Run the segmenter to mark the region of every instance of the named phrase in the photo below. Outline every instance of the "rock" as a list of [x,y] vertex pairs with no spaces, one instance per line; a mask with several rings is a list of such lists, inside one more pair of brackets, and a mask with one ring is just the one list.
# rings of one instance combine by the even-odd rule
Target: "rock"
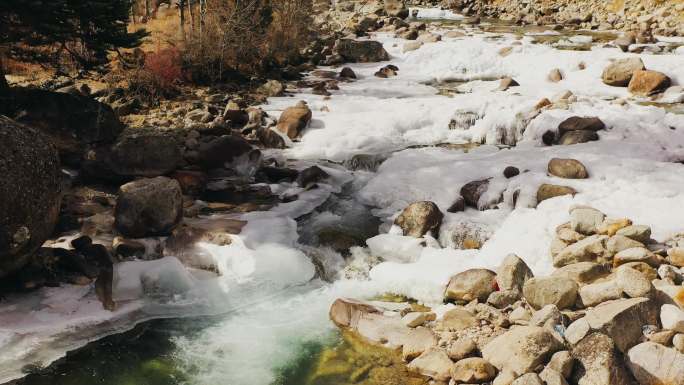
[[632,225],[632,221],[626,218],[605,218],[603,222],[597,229],[598,233],[603,235],[614,236],[618,230],[628,226]]
[[655,254],[645,248],[641,247],[636,247],[634,248],[626,249],[619,252],[614,256],[613,261],[614,266],[619,266],[631,262],[643,262],[655,268],[657,268],[661,263]]
[[632,78],[629,83],[628,88],[631,93],[640,96],[647,96],[664,91],[670,86],[671,82],[670,78],[661,72],[648,70],[636,70],[634,73]]
[[504,260],[497,271],[496,281],[500,290],[505,291],[507,290],[522,293],[522,290],[525,283],[534,276],[531,270],[523,260],[514,254],[509,254]]
[[195,197],[201,195],[205,191],[208,181],[208,177],[204,172],[198,171],[178,170],[170,175],[170,177],[178,182],[184,195],[195,196]]
[[153,177],[167,174],[176,169],[182,158],[178,143],[172,136],[163,134],[150,133],[137,135],[127,135],[122,137],[112,146],[109,157],[106,161],[109,168],[118,176],[131,177]]
[[468,357],[474,355],[477,350],[477,345],[471,338],[465,337],[459,338],[450,345],[447,350],[447,354],[452,361],[458,361]]
[[509,314],[509,318],[512,323],[520,325],[528,325],[528,321],[530,320],[532,315],[530,313],[525,307],[522,306],[515,309]]
[[667,250],[668,260],[672,265],[679,267],[684,267],[684,247],[674,247]]
[[110,106],[96,101],[90,97],[46,91],[39,89],[15,87],[11,89],[11,97],[0,103],[0,113],[10,117],[17,116],[17,121],[39,131],[48,136],[51,142],[58,150],[61,161],[72,166],[77,166],[88,148],[92,146],[111,144],[123,130],[123,125],[115,114]]
[[355,79],[358,77],[357,76],[353,70],[349,67],[345,67],[340,71],[339,76],[340,78],[347,79]]
[[402,321],[409,327],[415,328],[416,327],[421,326],[430,319],[434,320],[434,313],[424,312],[411,312],[402,317]]
[[141,179],[125,184],[120,187],[115,210],[115,225],[122,234],[136,238],[152,235],[167,235],[178,224],[182,217],[182,194],[179,183],[172,179],[164,177]]
[[329,313],[329,317],[336,326],[342,328],[355,328],[358,324],[359,319],[365,314],[376,313],[380,313],[381,310],[368,303],[345,298],[341,298],[336,300],[331,306]]
[[538,189],[536,194],[537,202],[540,203],[545,200],[561,196],[568,195],[574,195],[578,192],[571,187],[565,186],[556,185],[548,184],[542,184]]
[[565,120],[559,124],[558,129],[559,135],[562,137],[565,133],[575,131],[597,131],[605,129],[605,125],[599,118],[595,117],[584,117],[574,116]]
[[673,349],[651,342],[644,342],[630,349],[627,355],[627,363],[632,373],[640,385],[657,385],[680,384],[684,383],[684,355]]
[[299,186],[307,188],[316,183],[322,182],[322,181],[331,176],[319,167],[314,165],[305,169],[298,173],[296,180]]
[[334,53],[339,55],[346,61],[355,63],[356,62],[363,63],[384,61],[389,60],[389,55],[380,42],[371,40],[363,40],[341,39],[336,41],[333,51]]
[[437,329],[447,331],[459,331],[478,325],[478,320],[474,315],[468,311],[461,308],[455,308],[444,313],[442,317],[438,322]]
[[608,238],[607,236],[599,235],[593,235],[570,245],[560,251],[557,255],[553,257],[553,263],[555,267],[561,267],[582,262],[600,262],[606,255],[606,242]]
[[661,306],[660,314],[660,318],[663,328],[667,329],[681,333],[684,333],[684,312],[677,306],[669,304],[665,304]]
[[556,83],[561,81],[562,79],[563,81],[563,76],[560,70],[556,68],[554,69],[552,69],[548,75],[547,79],[552,82]]
[[543,381],[541,379],[538,374],[534,373],[527,373],[523,375],[514,380],[511,384],[512,385],[544,385]]
[[450,373],[453,363],[444,350],[436,347],[432,347],[423,352],[423,353],[408,364],[408,369],[413,372],[428,376],[438,381],[448,381],[451,375]]
[[580,284],[590,283],[608,274],[608,270],[601,264],[590,262],[581,262],[577,263],[571,264],[562,267],[556,270],[551,275],[555,276],[568,278]]
[[632,57],[630,58],[620,59],[615,61],[606,67],[603,72],[602,77],[603,82],[608,85],[618,87],[627,87],[635,71],[646,69],[643,62],[640,57]]
[[677,334],[672,338],[672,343],[675,349],[677,349],[680,353],[684,352],[684,334]]
[[395,17],[401,19],[406,19],[409,15],[409,10],[403,0],[384,0],[384,10],[387,16],[391,17]]
[[256,135],[259,141],[264,147],[269,148],[277,148],[281,149],[286,147],[285,140],[281,137],[279,133],[268,127],[259,127],[256,131]]
[[587,130],[583,130],[579,131],[569,131],[563,134],[560,138],[558,142],[559,145],[571,145],[590,142],[599,140],[599,136],[596,132]]
[[621,299],[600,304],[594,308],[587,311],[585,317],[573,322],[566,330],[565,337],[572,344],[576,344],[586,336],[593,332],[603,333],[611,338],[619,350],[624,353],[631,347],[638,343],[643,335],[642,330],[642,325],[655,325],[658,321],[658,313],[653,301],[647,298],[633,298],[631,299]]
[[586,236],[570,228],[570,223],[569,223],[557,228],[556,233],[557,237],[564,242],[570,244],[580,241],[586,238]]
[[546,367],[539,375],[546,385],[568,385],[568,384],[564,377],[557,371],[553,369]]
[[435,43],[441,41],[441,35],[435,33],[425,32],[427,33],[422,33],[418,35],[417,41],[425,43]]
[[616,235],[624,236],[644,244],[649,242],[651,234],[651,229],[649,226],[641,225],[632,225],[621,229],[616,232]]
[[503,173],[504,177],[508,179],[512,178],[520,174],[520,170],[516,167],[512,166],[508,166],[504,169]]
[[136,258],[141,259],[146,255],[147,249],[144,243],[131,239],[127,239],[120,237],[115,237],[112,243],[112,248],[114,256],[123,259]]
[[0,278],[12,273],[25,265],[52,233],[58,217],[62,195],[62,182],[61,169],[57,149],[52,145],[48,136],[38,130],[19,124],[0,114],[0,171],[4,180],[0,185]]
[[445,298],[448,300],[463,302],[469,302],[476,299],[480,302],[485,302],[490,294],[496,289],[496,274],[490,270],[484,269],[470,269],[452,276],[446,289]]
[[579,385],[595,385],[600,384],[613,385],[638,385],[632,378],[628,370],[623,363],[623,358],[610,337],[600,333],[592,333],[580,341],[572,350],[572,354],[576,361],[575,368],[571,377],[571,383]]
[[281,82],[277,80],[268,80],[267,82],[258,88],[257,92],[258,92],[268,97],[276,97],[284,95],[285,87]]
[[562,178],[571,179],[584,179],[588,178],[588,173],[584,165],[580,162],[574,159],[568,159],[554,158],[549,161],[548,168],[549,174]]
[[533,326],[541,326],[539,327],[549,326],[552,328],[556,325],[563,325],[563,315],[555,305],[551,304],[545,306],[541,309],[535,312],[529,320],[528,325]]
[[422,41],[409,41],[403,44],[402,53],[405,53],[417,50],[424,44]]
[[565,378],[570,378],[573,370],[574,363],[574,359],[569,351],[561,351],[554,353],[546,367],[551,368],[559,373]]
[[482,350],[482,357],[493,365],[500,371],[507,371],[512,373],[517,376],[536,370],[546,362],[554,353],[563,349],[563,344],[552,332],[540,327],[528,326],[521,326],[512,329],[490,341]]
[[312,112],[306,104],[305,102],[300,102],[293,107],[286,108],[281,115],[276,126],[276,129],[286,135],[291,139],[294,139],[300,135],[302,130],[307,127],[312,117]]
[[489,186],[489,178],[484,180],[473,181],[465,184],[460,191],[461,196],[464,198],[466,206],[472,207],[481,210],[489,209],[495,207],[499,200],[485,202],[481,202],[481,198],[485,195]]
[[596,234],[598,230],[605,218],[605,214],[595,209],[587,207],[581,207],[577,208],[571,209],[570,218],[570,228],[575,231],[587,235]]
[[627,237],[622,235],[614,235],[609,238],[606,244],[607,251],[611,254],[616,254],[624,250],[632,248],[642,248],[645,246],[640,242],[638,242]]
[[636,39],[635,34],[631,33],[627,33],[622,35],[615,40],[614,43],[617,46],[624,52],[628,51],[629,46],[636,43]]
[[447,210],[447,212],[452,213],[461,212],[465,210],[465,201],[463,197],[459,195]]
[[386,78],[393,77],[397,76],[398,67],[392,65],[388,65],[381,68],[376,72],[375,72],[374,76],[381,78]]
[[199,155],[198,159],[200,164],[205,169],[221,168],[225,167],[240,157],[248,153],[252,150],[252,146],[247,141],[241,137],[236,135],[224,135],[205,143],[201,144],[198,151]]
[[497,373],[496,368],[484,359],[477,357],[473,357],[460,360],[453,365],[451,369],[451,379],[457,383],[468,384],[480,384],[494,379]]
[[604,302],[611,300],[614,300],[622,298],[623,291],[619,284],[614,280],[612,280],[585,285],[579,289],[579,294],[583,307],[592,307]]
[[415,202],[406,207],[396,219],[394,224],[401,227],[404,235],[419,238],[423,236],[430,231],[437,233],[442,222],[443,214],[433,202],[424,201],[420,202]]
[[517,81],[510,77],[505,77],[501,79],[499,86],[497,90],[501,91],[505,91],[510,88],[513,87],[519,86],[519,84]]
[[556,306],[560,309],[565,309],[573,306],[577,297],[579,287],[577,283],[569,279],[560,277],[545,277],[541,278],[537,277],[527,281],[523,289],[523,294],[528,303],[536,309],[540,309],[546,305],[552,304]]
[[624,264],[617,269],[616,277],[616,281],[619,286],[626,295],[632,298],[643,297],[649,297],[653,289],[651,282],[643,273]]

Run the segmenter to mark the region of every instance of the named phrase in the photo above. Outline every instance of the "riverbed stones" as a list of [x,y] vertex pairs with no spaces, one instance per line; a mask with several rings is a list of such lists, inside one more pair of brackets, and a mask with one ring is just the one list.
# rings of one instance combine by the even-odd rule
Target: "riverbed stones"
[[586,285],[579,289],[579,296],[584,307],[592,307],[607,301],[622,298],[623,291],[619,284],[614,280],[608,280],[610,281],[599,282]]
[[574,131],[599,131],[605,129],[605,124],[597,117],[586,117],[574,116],[565,120],[559,124],[558,129],[559,134],[561,137],[566,133]]
[[572,323],[566,331],[565,337],[572,344],[576,344],[592,332],[602,333],[610,337],[621,352],[626,353],[628,349],[636,344],[642,336],[642,325],[656,325],[658,321],[658,313],[654,302],[647,298],[633,298],[631,299],[621,299],[603,303],[587,311],[584,317]]
[[553,68],[549,73],[547,77],[547,78],[550,82],[557,83],[563,80],[563,75],[559,68]]
[[546,367],[551,368],[559,373],[565,378],[569,378],[572,373],[574,365],[574,359],[569,351],[561,351],[554,353]]
[[644,273],[627,265],[623,265],[618,268],[616,274],[616,282],[624,293],[629,297],[633,298],[650,296],[653,289],[652,283]]
[[329,317],[336,326],[343,328],[352,328],[357,326],[359,320],[363,315],[371,313],[380,313],[380,310],[371,304],[366,302],[345,298],[338,298],[331,306],[329,313]]
[[464,198],[466,206],[478,209],[479,210],[483,210],[487,208],[487,206],[480,203],[481,198],[486,193],[489,186],[489,179],[482,180],[472,181],[467,183],[461,188],[460,193],[463,198]]
[[617,234],[610,237],[606,243],[606,247],[609,253],[614,255],[624,250],[632,248],[643,248],[644,244],[622,235],[617,235]]
[[523,375],[514,380],[511,384],[512,385],[544,385],[544,383],[537,373],[527,373]]
[[592,262],[580,262],[567,265],[557,269],[552,274],[552,276],[565,277],[571,279],[580,284],[590,283],[610,273],[604,265]]
[[402,50],[403,53],[414,51],[419,49],[424,43],[420,41],[409,41],[405,43],[404,44]]
[[309,123],[312,117],[312,112],[305,101],[300,101],[295,106],[286,108],[279,117],[276,127],[276,129],[286,135],[291,139],[297,138]]
[[616,348],[615,344],[609,336],[601,333],[591,333],[579,341],[572,349],[572,355],[576,359],[575,368],[571,377],[571,383],[581,385],[613,384],[614,385],[638,385],[633,379],[623,362],[623,356]]
[[542,184],[538,189],[536,194],[537,202],[540,203],[545,200],[561,196],[568,195],[574,195],[578,192],[574,188],[567,186],[558,185],[550,184]]
[[528,303],[536,309],[540,309],[545,306],[551,304],[555,305],[560,309],[565,309],[574,305],[577,297],[579,287],[577,283],[569,279],[560,277],[538,277],[528,280],[525,284],[523,290],[523,294]]
[[615,235],[619,235],[627,237],[643,244],[649,242],[651,234],[651,227],[644,225],[631,225],[618,230]]
[[588,207],[580,207],[571,209],[570,216],[570,228],[575,231],[582,234],[588,235],[597,233],[605,218],[605,214],[604,214],[598,210]]
[[503,78],[502,78],[499,84],[499,86],[497,90],[501,91],[505,91],[512,87],[515,87],[520,85],[517,81],[510,77],[505,77]]
[[590,142],[599,140],[599,135],[595,131],[585,130],[579,131],[570,131],[563,133],[558,142],[559,145],[571,145]]
[[553,256],[553,265],[556,267],[561,267],[582,262],[600,262],[606,255],[606,243],[609,237],[602,235],[592,235],[568,246],[561,250],[557,255]]
[[629,58],[621,59],[616,60],[605,68],[602,74],[602,79],[605,84],[617,87],[627,87],[634,73],[634,72],[645,69],[643,61],[638,57],[633,57]]
[[364,63],[384,61],[389,60],[389,55],[380,42],[372,40],[338,39],[335,44],[333,50],[334,53],[340,55],[345,60],[349,62],[354,62]]
[[661,262],[657,255],[652,252],[646,248],[642,247],[636,247],[623,250],[614,255],[613,259],[613,263],[615,267],[628,263],[633,262],[642,262],[647,264],[655,268],[660,266]]
[[661,307],[660,314],[660,318],[663,328],[675,331],[680,333],[684,333],[684,311],[677,306],[669,304],[665,304]]
[[534,276],[531,270],[521,258],[514,254],[509,254],[504,260],[497,271],[496,279],[499,289],[503,292],[511,292],[515,297],[519,297],[522,292],[523,287],[526,282]]
[[496,289],[496,274],[490,270],[484,269],[470,269],[452,276],[448,284],[445,293],[445,299],[460,302],[469,302],[475,300],[481,302],[485,302],[490,294]]
[[478,325],[478,321],[474,314],[473,314],[467,310],[460,308],[457,308],[446,311],[438,321],[437,325],[437,329],[445,331],[459,331]]
[[649,96],[653,94],[665,91],[670,86],[671,82],[670,78],[668,76],[661,72],[649,70],[636,70],[633,74],[628,86],[629,91],[634,95],[643,96]]
[[248,153],[252,150],[252,146],[242,137],[235,135],[223,135],[200,145],[198,151],[198,159],[199,163],[203,168],[208,169],[220,168],[225,167],[237,159]]
[[542,327],[526,326],[519,326],[512,329],[490,341],[482,350],[482,357],[493,365],[500,371],[508,371],[517,376],[536,370],[546,363],[552,354],[563,349],[563,343],[550,331]]
[[435,203],[427,201],[415,202],[406,207],[396,219],[395,224],[401,228],[405,236],[409,236],[419,238],[432,231],[436,234],[440,227],[444,216]]
[[151,178],[141,179],[125,184],[120,187],[115,210],[115,226],[123,235],[135,238],[153,235],[167,235],[180,221],[182,217],[182,194],[180,186],[177,181],[166,177]]
[[585,166],[579,161],[575,159],[552,158],[548,164],[548,171],[551,175],[567,179],[584,179],[588,178],[588,173]]
[[461,384],[480,384],[494,379],[497,372],[495,367],[481,357],[471,357],[460,360],[451,367],[451,377],[454,382]]
[[61,169],[57,150],[46,135],[35,129],[20,124],[0,114],[0,171],[5,180],[0,185],[0,278],[12,273],[26,264],[31,257],[50,236],[57,221],[62,196]]
[[477,350],[477,344],[471,338],[467,337],[462,337],[454,341],[448,346],[447,351],[447,355],[455,362],[471,356],[475,354]]
[[119,139],[111,148],[111,152],[108,165],[118,176],[135,177],[153,177],[167,174],[176,169],[181,160],[181,153],[177,142],[172,136],[168,135],[152,133],[137,135],[126,135]]
[[409,370],[432,378],[438,381],[448,381],[451,376],[451,372],[453,363],[446,353],[444,349],[436,347],[431,347],[423,352],[423,353],[411,361],[408,365]]
[[684,355],[674,349],[652,342],[644,342],[630,349],[627,355],[627,363],[632,373],[640,385],[655,385],[684,384]]

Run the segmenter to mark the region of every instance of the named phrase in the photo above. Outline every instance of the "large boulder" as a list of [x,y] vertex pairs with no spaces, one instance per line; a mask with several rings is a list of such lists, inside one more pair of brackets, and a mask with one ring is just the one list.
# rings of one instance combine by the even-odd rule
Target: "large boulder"
[[409,10],[406,6],[404,0],[384,0],[384,10],[388,17],[396,17],[402,19],[406,19],[409,15]]
[[573,131],[599,131],[605,129],[605,125],[599,118],[595,117],[584,117],[574,116],[565,120],[559,124],[558,129],[559,135],[562,137],[565,133]]
[[221,168],[248,153],[252,150],[252,146],[242,137],[235,135],[224,135],[208,142],[201,144],[198,151],[198,160],[201,166],[206,169]]
[[51,234],[58,216],[62,194],[60,164],[57,151],[45,134],[38,130],[19,124],[8,118],[0,115],[0,172],[3,180],[0,184],[0,277],[5,276],[22,267]]
[[340,39],[336,41],[333,51],[345,60],[349,62],[358,62],[362,63],[386,61],[389,60],[389,55],[380,42],[371,40]]
[[647,298],[633,298],[612,301],[601,304],[587,311],[586,316],[572,323],[566,331],[565,338],[574,345],[593,332],[599,332],[611,337],[619,351],[625,353],[643,337],[642,325],[658,325],[658,312],[654,302]]
[[602,79],[605,84],[618,87],[627,87],[634,73],[639,70],[644,70],[645,68],[643,61],[638,57],[632,57],[630,58],[620,59],[613,62],[605,68],[602,75]]
[[77,165],[86,149],[89,147],[113,142],[123,129],[123,125],[110,107],[86,96],[54,92],[39,89],[13,88],[10,97],[0,104],[0,114],[4,114],[10,117],[16,117],[17,122],[22,123],[41,131],[48,136],[59,152],[62,162],[71,165]]
[[623,362],[623,356],[618,350],[610,337],[604,334],[598,333],[592,333],[582,339],[572,350],[572,354],[576,361],[571,379],[571,383],[579,385],[637,385],[628,371]]
[[640,385],[655,385],[678,384],[684,384],[684,355],[676,350],[653,342],[644,342],[630,349],[627,355],[627,363],[632,373]]
[[538,189],[536,194],[537,202],[540,203],[545,200],[561,196],[568,195],[574,195],[578,192],[574,188],[567,186],[556,185],[550,184],[542,184]]
[[400,215],[395,219],[395,224],[401,227],[404,235],[419,238],[423,236],[430,231],[437,233],[442,222],[443,214],[439,209],[435,203],[426,201],[412,203],[404,209]]
[[670,86],[671,82],[670,78],[666,75],[657,71],[643,70],[639,70],[634,72],[628,86],[629,91],[633,94],[641,96],[646,96],[665,91]]
[[180,186],[176,180],[164,177],[141,179],[125,184],[120,187],[115,209],[115,224],[118,230],[124,235],[135,238],[154,235],[168,235],[182,218],[182,194]]
[[560,338],[545,328],[532,326],[523,326],[514,328],[490,341],[482,350],[482,357],[500,371],[506,371],[511,372],[516,376],[537,370],[547,362],[554,353],[563,349],[563,344]]
[[291,139],[294,139],[299,136],[301,132],[309,123],[312,117],[312,112],[305,102],[300,102],[292,107],[286,108],[280,116],[277,124],[276,129],[286,135]]
[[111,148],[111,152],[109,158],[109,165],[117,175],[129,177],[153,177],[167,174],[175,170],[182,159],[180,149],[174,137],[168,135],[153,133],[138,135],[127,135],[120,138]]

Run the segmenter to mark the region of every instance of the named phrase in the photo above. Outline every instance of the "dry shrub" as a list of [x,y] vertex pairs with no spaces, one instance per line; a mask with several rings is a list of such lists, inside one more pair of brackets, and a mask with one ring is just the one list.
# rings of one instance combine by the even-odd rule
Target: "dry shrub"
[[206,12],[202,23],[198,23],[188,38],[186,49],[186,59],[192,70],[193,79],[209,81],[225,80],[225,74],[236,72],[251,75],[267,71],[275,65],[283,65],[296,60],[300,49],[305,45],[308,40],[310,29],[311,0],[206,0]]
[[133,71],[129,84],[129,89],[142,99],[148,102],[154,102],[161,98],[173,97],[178,91],[178,87],[184,80],[183,62],[181,53],[179,49],[175,47],[169,47],[165,48],[159,48],[155,51],[145,55],[144,66]]

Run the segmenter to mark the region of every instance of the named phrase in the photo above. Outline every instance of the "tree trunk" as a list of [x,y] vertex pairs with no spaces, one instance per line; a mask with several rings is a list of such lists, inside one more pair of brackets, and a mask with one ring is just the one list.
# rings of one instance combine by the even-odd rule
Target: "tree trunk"
[[188,11],[190,19],[190,27],[191,35],[194,35],[195,30],[194,23],[194,15],[193,8],[192,4],[193,0],[186,0],[187,5],[188,7]]
[[0,57],[0,97],[1,97],[9,93],[9,85],[5,77],[4,66],[3,61]]
[[150,0],[145,0],[145,16],[146,20],[149,20],[151,15],[150,6]]
[[185,24],[185,0],[179,0],[178,5],[179,12],[180,26],[180,32],[182,40],[185,40],[186,38],[184,26]]

